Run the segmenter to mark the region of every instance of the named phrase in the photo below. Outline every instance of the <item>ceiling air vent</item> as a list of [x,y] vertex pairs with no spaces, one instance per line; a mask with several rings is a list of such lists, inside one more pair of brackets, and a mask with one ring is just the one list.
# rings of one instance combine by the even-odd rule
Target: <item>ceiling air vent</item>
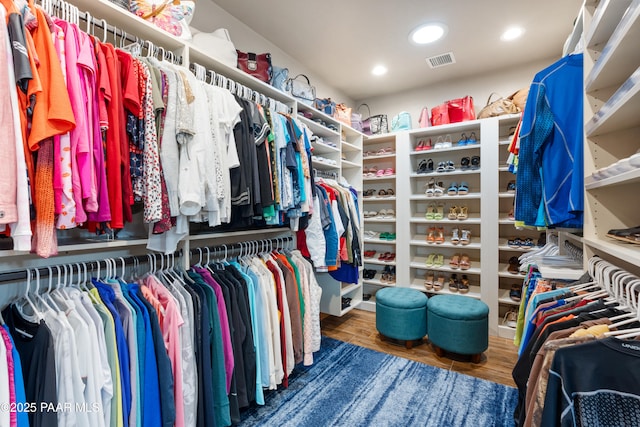
[[452,64],[456,62],[454,56],[452,52],[441,54],[433,57],[425,58],[430,68],[437,68]]

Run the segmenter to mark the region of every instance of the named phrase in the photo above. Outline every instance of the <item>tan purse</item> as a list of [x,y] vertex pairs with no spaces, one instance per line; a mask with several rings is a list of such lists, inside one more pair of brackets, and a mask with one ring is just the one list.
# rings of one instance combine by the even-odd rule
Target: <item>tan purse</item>
[[494,94],[500,96],[494,92],[489,97],[486,105],[480,112],[477,117],[479,119],[494,117],[507,114],[514,114],[520,112],[520,111],[513,101],[507,98],[500,98],[492,102],[491,100]]
[[524,111],[529,91],[529,87],[528,87],[521,89],[516,92],[515,93],[508,97],[520,111]]

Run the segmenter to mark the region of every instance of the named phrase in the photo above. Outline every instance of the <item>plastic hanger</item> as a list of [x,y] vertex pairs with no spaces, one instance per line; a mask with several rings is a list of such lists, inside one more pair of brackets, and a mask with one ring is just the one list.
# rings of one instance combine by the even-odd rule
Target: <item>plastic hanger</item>
[[53,272],[51,266],[47,266],[49,273],[49,278],[47,290],[42,298],[43,302],[45,302],[48,306],[50,308],[60,313],[63,312],[53,299],[51,295],[53,280],[53,276],[52,278]]
[[[44,316],[36,306],[34,302],[29,295],[31,290],[31,273],[32,275],[31,269],[27,268],[27,285],[25,291],[25,293],[23,297],[28,306],[32,309],[33,313],[38,319],[40,321],[44,320]],[[16,305],[20,313],[25,317],[24,309],[24,305]]]

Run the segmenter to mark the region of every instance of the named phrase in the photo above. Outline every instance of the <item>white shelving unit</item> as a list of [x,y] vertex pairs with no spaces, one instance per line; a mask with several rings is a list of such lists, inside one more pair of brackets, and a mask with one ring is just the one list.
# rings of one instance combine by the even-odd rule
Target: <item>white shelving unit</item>
[[[513,193],[506,193],[508,171],[502,157],[502,151],[506,152],[509,129],[517,124],[520,115],[513,115],[446,125],[365,138],[364,152],[370,154],[363,158],[363,172],[374,166],[380,167],[397,166],[395,178],[363,178],[365,188],[383,188],[385,181],[395,184],[393,199],[371,197],[364,199],[364,211],[378,211],[392,206],[396,213],[396,219],[365,218],[365,230],[396,232],[396,242],[384,242],[377,240],[364,240],[365,247],[385,252],[395,248],[396,286],[417,289],[430,295],[451,293],[447,285],[450,274],[467,275],[471,289],[465,296],[482,300],[490,306],[490,335],[503,335],[499,324],[506,308],[513,307],[515,302],[504,300],[505,292],[508,299],[509,281],[522,283],[523,276],[510,274],[503,279],[500,270],[506,270],[506,264],[499,268],[495,261],[512,249],[506,245],[507,238],[513,234],[514,221],[508,219],[508,206],[513,203]],[[449,134],[455,145],[448,149],[415,150],[419,140],[431,138],[432,142]],[[372,280],[363,280],[364,292],[374,295],[359,308],[375,311],[375,291],[390,284],[380,282],[378,275]],[[418,173],[418,164],[427,159],[433,159],[434,171],[441,161],[453,161],[456,169],[450,172]],[[445,288],[438,292],[424,288],[424,276],[430,270],[445,276]],[[452,227],[471,231],[470,245],[455,245],[450,241]],[[450,257],[456,253],[470,256],[471,266],[467,271],[449,267]],[[441,244],[426,243],[426,237],[431,227],[442,227],[445,232],[445,242]],[[430,197],[425,194],[425,186],[432,180],[443,183],[445,194],[439,197]],[[467,206],[468,218],[464,220],[450,220],[447,215],[451,206]],[[447,195],[446,191],[453,181],[459,185],[462,180],[469,185],[469,195]],[[427,219],[424,212],[431,205],[443,204],[443,219]],[[425,261],[430,253],[444,254],[444,265],[440,267],[426,266]],[[461,158],[475,156],[481,158],[478,169],[461,169]],[[455,146],[461,134],[469,135],[475,132],[478,143],[471,145]],[[365,268],[378,268],[389,264],[373,258],[365,260]],[[386,146],[395,146],[395,154],[374,154]]]
[[583,237],[560,233],[564,239],[570,239],[574,244],[583,245],[585,261],[596,254],[636,274],[640,273],[640,246],[615,240],[606,236],[608,230],[632,227],[640,225],[640,213],[633,203],[628,203],[640,188],[640,168],[598,179],[601,171],[606,170],[618,162],[624,163],[640,149],[640,141],[636,136],[640,122],[640,52],[637,48],[637,42],[640,38],[640,0],[587,0],[583,8],[585,35],[584,75],[585,79],[584,117],[585,127],[584,167],[585,177],[585,217]]

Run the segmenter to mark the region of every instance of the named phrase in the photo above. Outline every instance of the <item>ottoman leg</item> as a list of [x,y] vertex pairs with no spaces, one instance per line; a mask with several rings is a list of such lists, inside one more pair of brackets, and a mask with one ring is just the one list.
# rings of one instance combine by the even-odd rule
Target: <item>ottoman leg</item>
[[412,340],[407,340],[406,339],[405,344],[406,349],[412,349],[414,341]]
[[434,349],[437,356],[439,357],[443,357],[444,355],[444,351],[439,347],[434,345]]
[[482,353],[478,353],[473,355],[472,354],[471,361],[473,363],[480,363],[482,357]]
[[382,341],[386,341],[388,339],[381,333],[379,333],[380,340]]

